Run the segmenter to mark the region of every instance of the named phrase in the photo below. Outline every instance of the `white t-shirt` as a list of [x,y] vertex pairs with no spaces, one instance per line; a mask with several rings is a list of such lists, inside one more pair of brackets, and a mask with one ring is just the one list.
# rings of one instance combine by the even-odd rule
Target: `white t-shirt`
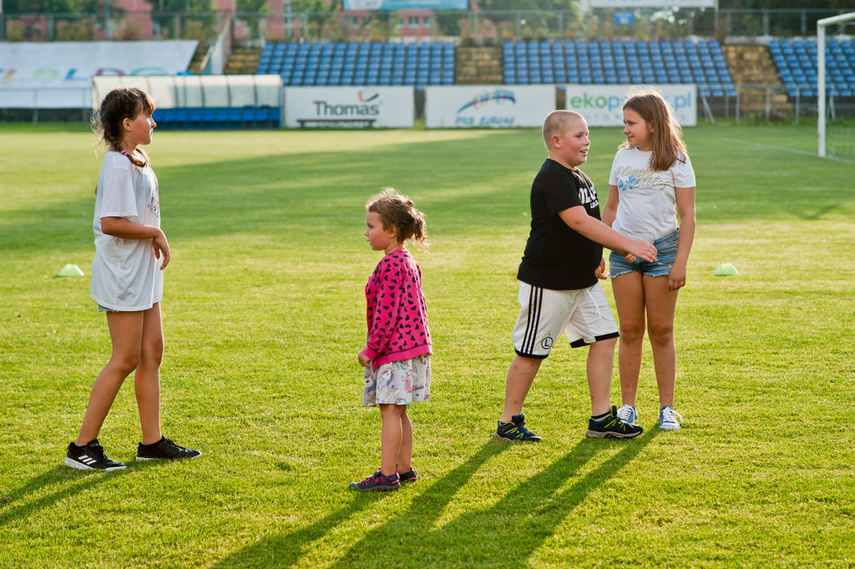
[[624,148],[617,151],[612,167],[609,180],[610,185],[617,186],[619,194],[619,203],[615,220],[612,225],[613,229],[631,238],[651,241],[665,236],[677,229],[676,212],[676,195],[675,188],[691,188],[696,186],[694,171],[687,155],[683,163],[679,159],[666,171],[655,171],[650,166],[651,151],[641,151],[636,148]]
[[136,311],[147,310],[162,299],[163,277],[160,268],[162,260],[156,259],[151,239],[123,239],[104,234],[101,229],[101,217],[121,217],[140,224],[160,227],[158,181],[150,165],[140,168],[133,165],[127,157],[117,152],[108,151],[105,155],[97,186],[93,227],[95,238],[96,253],[92,264],[91,297],[100,305],[115,311]]

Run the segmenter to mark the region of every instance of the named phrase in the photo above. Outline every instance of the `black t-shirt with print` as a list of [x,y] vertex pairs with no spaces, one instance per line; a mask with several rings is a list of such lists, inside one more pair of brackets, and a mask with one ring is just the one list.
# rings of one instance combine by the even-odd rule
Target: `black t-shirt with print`
[[583,206],[589,216],[600,220],[599,202],[593,183],[584,173],[577,169],[569,169],[548,158],[533,181],[531,192],[531,229],[517,277],[518,279],[531,285],[554,290],[576,290],[590,287],[598,281],[595,272],[602,258],[603,246],[572,230],[559,216],[560,212],[572,207]]

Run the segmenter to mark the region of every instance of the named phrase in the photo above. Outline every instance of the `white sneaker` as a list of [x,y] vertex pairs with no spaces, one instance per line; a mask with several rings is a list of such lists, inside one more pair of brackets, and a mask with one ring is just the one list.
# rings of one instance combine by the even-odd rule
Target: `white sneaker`
[[636,408],[630,405],[624,404],[616,411],[617,418],[623,422],[631,425],[635,425],[638,418],[638,414]]
[[673,431],[681,429],[681,425],[683,421],[682,415],[675,411],[669,405],[660,409],[659,420],[659,425],[660,429]]

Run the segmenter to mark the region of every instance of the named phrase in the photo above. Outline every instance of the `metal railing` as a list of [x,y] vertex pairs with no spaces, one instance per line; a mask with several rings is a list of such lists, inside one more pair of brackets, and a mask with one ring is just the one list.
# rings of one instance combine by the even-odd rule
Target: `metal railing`
[[[384,11],[354,13],[341,11],[317,12],[244,13],[208,12],[144,12],[69,14],[30,14],[0,13],[0,41],[67,41],[177,39],[215,40],[229,17],[234,18],[233,39],[239,42],[322,40],[387,40],[395,38],[413,38],[430,39],[453,37],[465,42],[494,43],[509,40],[554,39],[629,39],[646,40],[679,39],[691,36],[714,37],[725,43],[727,38],[802,37],[815,35],[817,20],[842,13],[847,10],[813,9],[717,10],[709,9],[636,9],[637,16],[631,26],[615,24],[614,10],[599,9],[583,14],[575,10],[536,10],[434,11],[429,18],[419,20],[419,28],[412,28],[404,12]],[[831,33],[842,33],[851,28],[836,29]]]

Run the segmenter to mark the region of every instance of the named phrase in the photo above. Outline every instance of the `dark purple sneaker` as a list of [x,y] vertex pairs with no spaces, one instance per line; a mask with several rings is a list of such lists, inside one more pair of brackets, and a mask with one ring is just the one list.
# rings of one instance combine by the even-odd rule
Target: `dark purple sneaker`
[[361,482],[352,482],[348,485],[350,489],[362,492],[385,491],[398,490],[400,486],[398,473],[386,476],[379,472],[376,472]]
[[414,482],[418,480],[418,474],[415,469],[411,469],[410,471],[402,473],[398,473],[399,475],[399,482],[402,484],[407,483]]

